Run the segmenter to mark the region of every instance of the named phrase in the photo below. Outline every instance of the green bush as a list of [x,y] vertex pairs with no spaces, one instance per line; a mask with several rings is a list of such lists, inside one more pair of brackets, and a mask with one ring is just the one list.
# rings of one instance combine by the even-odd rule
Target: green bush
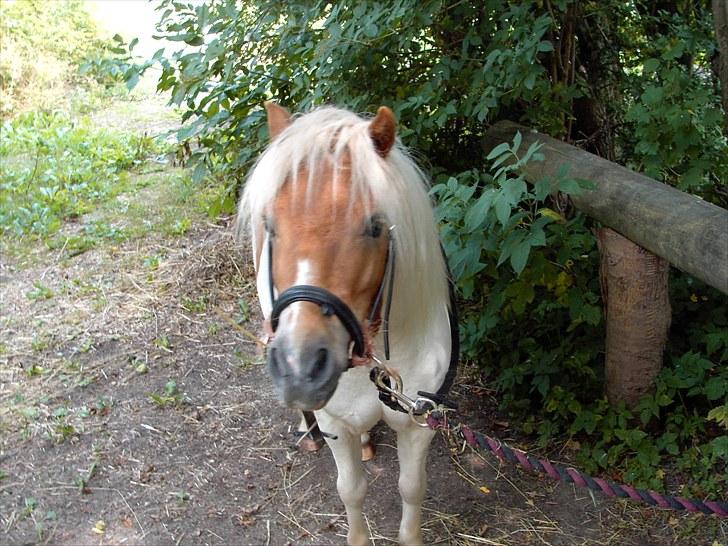
[[121,190],[121,172],[145,158],[153,144],[149,138],[130,135],[92,128],[87,121],[74,122],[63,112],[44,113],[31,112],[2,123],[0,134],[0,195],[0,235],[31,235],[46,236],[58,229],[62,220],[79,216],[89,211],[92,204],[108,198]]
[[0,20],[0,106],[0,117],[7,117],[20,112],[37,108],[54,109],[67,98],[70,83],[78,83],[78,66],[86,57],[107,49],[106,44],[99,40],[97,28],[80,0],[55,0],[51,2],[39,0],[20,0],[13,2],[3,2]]

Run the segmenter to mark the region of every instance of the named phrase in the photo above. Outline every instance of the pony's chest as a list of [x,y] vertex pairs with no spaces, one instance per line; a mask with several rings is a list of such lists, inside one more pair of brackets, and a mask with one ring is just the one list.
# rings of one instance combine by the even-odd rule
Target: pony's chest
[[336,391],[323,410],[332,417],[342,421],[353,432],[365,432],[372,428],[382,417],[382,408],[379,402],[376,389],[369,379],[369,367],[353,368],[342,374]]

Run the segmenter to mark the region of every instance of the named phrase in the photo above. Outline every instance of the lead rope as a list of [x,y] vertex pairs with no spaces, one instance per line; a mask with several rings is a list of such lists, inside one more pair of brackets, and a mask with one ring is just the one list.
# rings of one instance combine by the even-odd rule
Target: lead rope
[[591,476],[574,468],[553,463],[545,459],[537,458],[521,450],[513,448],[499,440],[478,432],[452,418],[450,414],[455,411],[452,403],[446,400],[439,401],[440,396],[418,391],[418,398],[414,400],[404,395],[401,377],[390,375],[384,368],[373,368],[370,377],[380,392],[397,404],[396,410],[410,414],[411,419],[419,426],[442,431],[450,441],[455,441],[458,445],[465,444],[477,451],[490,451],[502,461],[520,465],[524,469],[546,475],[550,478],[590,489],[611,497],[623,498],[663,508],[716,515],[721,518],[728,518],[728,502],[724,501],[700,500],[666,495],[650,490],[645,490]]

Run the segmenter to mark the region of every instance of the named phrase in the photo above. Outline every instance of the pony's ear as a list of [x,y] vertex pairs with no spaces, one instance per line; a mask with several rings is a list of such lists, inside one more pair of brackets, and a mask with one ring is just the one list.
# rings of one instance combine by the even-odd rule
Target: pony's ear
[[274,102],[270,101],[266,101],[264,104],[267,114],[267,122],[270,140],[273,140],[289,125],[291,116],[288,110]]
[[393,113],[387,106],[380,106],[375,117],[369,124],[369,133],[377,152],[382,158],[386,157],[394,145],[396,130],[396,121]]

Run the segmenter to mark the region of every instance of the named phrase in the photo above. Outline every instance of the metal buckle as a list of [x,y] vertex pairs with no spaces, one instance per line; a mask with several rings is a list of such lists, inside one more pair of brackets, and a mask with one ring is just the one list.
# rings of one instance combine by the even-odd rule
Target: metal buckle
[[[413,400],[403,393],[403,383],[401,377],[397,374],[391,372],[383,367],[375,367],[372,371],[372,380],[379,391],[385,393],[395,399],[403,409],[409,415],[412,422],[421,427],[426,428],[430,426],[427,423],[427,418],[435,411],[447,411],[448,409],[428,398],[424,397],[419,397]],[[387,379],[393,382],[394,386],[390,387],[387,382]]]

